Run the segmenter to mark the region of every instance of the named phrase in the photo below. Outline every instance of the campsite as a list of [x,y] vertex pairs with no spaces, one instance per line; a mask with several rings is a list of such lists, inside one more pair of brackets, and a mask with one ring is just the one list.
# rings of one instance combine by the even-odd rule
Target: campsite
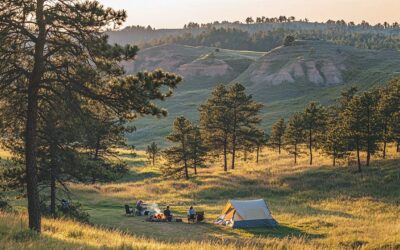
[[[91,223],[100,226],[95,228],[70,222],[46,220],[44,234],[50,237],[47,241],[33,239],[28,242],[34,246],[45,244],[57,247],[64,247],[70,244],[80,244],[89,249],[105,246],[116,248],[127,246],[160,249],[197,249],[201,246],[205,249],[219,249],[223,244],[225,249],[235,249],[238,244],[248,249],[271,248],[305,249],[350,248],[364,244],[372,248],[394,245],[399,241],[398,211],[396,201],[399,194],[399,183],[397,178],[398,166],[395,159],[395,148],[391,147],[388,160],[381,161],[362,172],[362,182],[354,178],[354,168],[328,166],[330,162],[325,156],[316,156],[316,166],[309,168],[306,156],[302,157],[298,165],[294,166],[290,155],[283,153],[279,157],[274,151],[263,150],[260,164],[240,162],[237,172],[225,175],[220,167],[205,169],[194,179],[177,183],[172,179],[160,181],[159,170],[148,163],[146,156],[141,152],[137,158],[124,158],[132,164],[131,176],[116,183],[87,185],[76,184],[72,186],[74,200],[81,203],[90,216]],[[230,199],[255,199],[261,197],[267,201],[273,217],[280,225],[275,228],[259,228],[235,229],[214,224]],[[192,205],[198,210],[205,211],[206,222],[196,224],[178,223],[154,223],[146,222],[144,217],[125,217],[124,204],[134,204],[138,199],[158,204],[162,211],[167,204],[171,206],[172,212],[185,218],[188,206]],[[2,225],[17,231],[21,225],[19,219],[13,222],[1,215]],[[24,246],[25,242],[18,242],[19,246]],[[117,231],[105,230],[108,228],[117,229]],[[126,157],[125,149],[121,154]],[[191,243],[183,243],[190,239]]]

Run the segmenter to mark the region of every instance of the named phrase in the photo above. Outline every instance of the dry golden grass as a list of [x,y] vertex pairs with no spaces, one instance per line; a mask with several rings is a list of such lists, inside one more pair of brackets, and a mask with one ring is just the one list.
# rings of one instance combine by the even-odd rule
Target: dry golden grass
[[[239,160],[236,169],[225,173],[218,161],[208,168],[200,170],[198,175],[189,180],[166,179],[160,174],[158,166],[150,166],[143,152],[138,152],[138,157],[132,159],[130,151],[120,152],[121,156],[132,166],[130,174],[117,183],[88,185],[78,184],[71,184],[75,199],[82,203],[86,211],[90,213],[92,222],[96,225],[119,230],[104,229],[67,221],[44,219],[44,236],[24,242],[15,241],[15,236],[21,229],[20,217],[7,214],[0,214],[0,244],[12,249],[26,248],[37,249],[47,248],[54,249],[98,248],[125,249],[235,249],[239,248],[252,249],[266,248],[273,249],[400,249],[400,169],[396,154],[392,146],[387,160],[379,160],[377,156],[371,167],[363,167],[363,173],[355,173],[356,167],[338,166],[332,168],[330,159],[316,153],[314,166],[309,166],[307,156],[300,157],[299,164],[294,165],[292,157],[284,153],[280,155],[270,150],[264,150],[259,164],[254,163],[254,155],[246,162]],[[219,214],[227,200],[234,198],[244,199],[263,198],[268,202],[274,217],[281,225],[275,229],[234,229],[213,225],[212,222]],[[158,203],[162,209],[166,205],[170,205],[176,215],[184,215],[188,206],[194,205],[197,210],[205,210],[207,219],[206,223],[191,226],[185,223],[152,223],[144,222],[142,217],[124,217],[123,204],[131,204],[141,198],[149,203]],[[21,218],[25,225],[25,216]]]

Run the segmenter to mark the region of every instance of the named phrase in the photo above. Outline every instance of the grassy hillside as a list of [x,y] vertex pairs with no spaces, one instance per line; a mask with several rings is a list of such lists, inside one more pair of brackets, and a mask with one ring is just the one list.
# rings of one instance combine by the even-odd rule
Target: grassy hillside
[[161,120],[150,118],[141,119],[135,123],[138,130],[129,136],[129,142],[142,148],[153,141],[163,144],[165,136],[168,132],[175,117],[182,115],[194,120],[198,119],[197,108],[206,100],[214,86],[220,83],[241,82],[254,97],[258,101],[264,104],[263,115],[263,125],[268,132],[272,123],[281,117],[289,117],[292,113],[301,109],[310,101],[319,101],[325,104],[330,103],[339,96],[341,91],[348,86],[354,85],[363,90],[384,82],[393,77],[400,74],[400,52],[358,49],[348,46],[342,46],[320,41],[297,41],[294,46],[279,47],[267,53],[218,49],[207,47],[195,47],[180,45],[164,45],[143,50],[139,54],[135,62],[128,62],[124,64],[129,73],[141,70],[160,68],[178,73],[184,76],[184,82],[178,88],[174,97],[161,104],[169,110],[169,117]]
[[[303,157],[298,165],[293,166],[293,159],[284,153],[280,156],[275,152],[264,150],[262,154],[262,161],[257,165],[252,162],[254,158],[247,162],[240,161],[235,171],[223,172],[219,162],[211,164],[210,168],[201,170],[198,176],[188,181],[162,178],[157,167],[149,166],[143,155],[132,159],[125,151],[120,154],[131,166],[131,173],[117,183],[88,185],[72,184],[73,199],[82,203],[96,227],[79,224],[75,222],[45,219],[43,236],[39,237],[20,229],[26,226],[26,216],[22,216],[0,213],[0,245],[8,249],[99,249],[183,249],[236,249],[240,247],[250,249],[394,249],[400,248],[400,171],[394,148],[390,148],[389,159],[385,160],[374,159],[373,166],[363,168],[363,173],[355,173],[355,169],[347,167],[331,167],[329,159],[319,155],[315,161],[316,165],[311,167],[307,165],[307,158]],[[280,223],[277,229],[233,229],[211,224],[229,199],[251,199],[264,198],[268,203],[274,218]],[[124,217],[123,204],[131,204],[140,198],[149,203],[158,203],[161,209],[170,204],[174,214],[185,216],[186,209],[191,205],[206,212],[206,222],[199,224],[173,223],[155,223],[145,222],[143,217]]]

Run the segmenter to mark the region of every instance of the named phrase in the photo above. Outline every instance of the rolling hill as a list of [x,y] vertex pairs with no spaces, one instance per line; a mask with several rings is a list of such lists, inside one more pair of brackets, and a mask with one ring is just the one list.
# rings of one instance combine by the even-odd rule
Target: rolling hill
[[184,77],[184,82],[178,88],[173,97],[160,105],[165,106],[169,111],[169,116],[160,120],[153,118],[143,118],[135,122],[137,131],[128,136],[129,142],[140,147],[147,145],[150,141],[156,141],[163,144],[165,135],[169,132],[173,120],[178,116],[183,115],[194,120],[199,119],[197,110],[200,104],[204,102],[214,87],[220,83],[241,82],[256,100],[264,104],[263,115],[263,125],[267,132],[272,124],[280,117],[288,117],[293,113],[300,110],[310,101],[319,101],[324,104],[328,104],[338,97],[342,89],[354,85],[363,90],[385,82],[400,73],[400,53],[393,50],[369,50],[337,45],[327,42],[315,40],[301,40],[295,42],[292,46],[278,47],[266,53],[260,52],[229,50],[211,47],[197,47],[173,44],[157,46],[140,51],[134,62],[125,62],[124,65],[128,73],[159,68],[180,74]]

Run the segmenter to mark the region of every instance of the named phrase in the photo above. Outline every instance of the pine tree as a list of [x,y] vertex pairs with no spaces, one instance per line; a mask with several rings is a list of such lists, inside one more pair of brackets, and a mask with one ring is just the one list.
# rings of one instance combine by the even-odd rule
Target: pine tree
[[301,148],[301,144],[305,142],[304,138],[305,134],[303,126],[303,121],[300,113],[296,113],[289,119],[284,136],[284,142],[285,148],[288,152],[294,156],[294,163],[297,164],[297,157],[302,153]]
[[224,161],[224,171],[227,171],[227,158],[229,142],[229,138],[232,125],[231,122],[231,118],[228,107],[227,102],[227,91],[224,85],[221,84],[214,88],[210,98],[200,107],[200,125],[204,140],[208,148],[212,154],[216,156],[222,154]]
[[201,136],[200,130],[198,126],[193,126],[192,130],[188,138],[189,156],[189,161],[191,166],[194,170],[194,172],[197,176],[197,169],[201,167],[205,167],[206,166],[205,162],[206,162],[207,149]]
[[387,143],[394,141],[397,143],[397,152],[399,151],[400,131],[400,94],[400,77],[389,82],[388,86],[387,86],[380,91],[380,97],[378,107],[379,114],[383,129],[382,133],[383,147],[383,158],[387,157],[386,156]]
[[281,150],[283,146],[283,142],[286,126],[285,122],[283,118],[281,118],[272,126],[271,135],[269,140],[269,144],[272,148],[277,149],[278,149],[279,154],[281,154]]
[[310,165],[314,164],[313,163],[313,149],[317,148],[321,142],[323,132],[324,134],[326,123],[326,116],[325,109],[321,105],[314,102],[311,102],[301,114],[303,122],[304,129],[306,133],[308,149],[309,149]]
[[147,148],[146,152],[148,155],[149,159],[153,160],[152,161],[152,165],[154,166],[155,164],[155,160],[160,151],[160,150],[155,142],[152,142],[151,144],[147,146]]
[[261,121],[259,114],[263,104],[258,103],[253,100],[251,95],[247,95],[245,92],[245,87],[238,82],[229,88],[227,95],[227,105],[230,116],[231,129],[230,133],[231,137],[231,152],[232,158],[231,169],[235,169],[236,151],[238,146],[238,142],[245,141],[246,134],[251,133],[256,130]]
[[179,175],[183,173],[185,178],[189,180],[189,174],[188,170],[190,162],[189,163],[191,154],[189,139],[193,130],[193,126],[191,122],[185,118],[181,116],[181,117],[176,118],[173,124],[172,132],[165,138],[169,141],[175,144],[171,147],[163,151],[163,154],[167,161],[169,166],[168,168],[164,169],[166,175],[173,175],[177,174]]
[[328,110],[326,130],[324,132],[322,137],[321,146],[323,153],[331,157],[333,162],[331,165],[336,166],[337,159],[341,159],[346,157],[349,153],[348,148],[348,144],[347,139],[345,135],[345,129],[344,129],[341,121],[336,109],[332,107]]
[[348,137],[354,144],[357,155],[358,172],[361,172],[361,166],[360,151],[365,150],[367,154],[366,164],[369,165],[371,156],[377,149],[378,147],[377,143],[379,139],[380,127],[377,109],[378,97],[376,93],[372,92],[366,92],[359,96],[354,96],[349,103],[342,116],[345,130]]
[[29,227],[37,231],[41,231],[41,219],[38,186],[38,165],[37,161],[39,138],[38,132],[43,112],[41,104],[50,101],[51,108],[58,109],[48,96],[53,95],[67,100],[72,94],[78,96],[79,103],[73,105],[88,108],[95,103],[106,107],[121,118],[131,119],[140,114],[161,114],[166,112],[153,104],[151,100],[162,99],[170,96],[170,92],[165,93],[161,91],[162,87],[174,88],[181,78],[159,71],[131,76],[123,76],[124,71],[118,62],[133,59],[138,47],[128,46],[109,45],[104,31],[111,26],[119,27],[126,18],[126,12],[105,8],[96,1],[83,1],[73,0],[67,1],[29,0],[23,1],[5,0],[0,2],[0,76],[1,102],[17,104],[12,108],[20,113],[14,117],[19,121],[8,122],[15,118],[6,118],[8,127],[16,132],[24,130],[23,135],[25,157],[26,179],[28,203]]

